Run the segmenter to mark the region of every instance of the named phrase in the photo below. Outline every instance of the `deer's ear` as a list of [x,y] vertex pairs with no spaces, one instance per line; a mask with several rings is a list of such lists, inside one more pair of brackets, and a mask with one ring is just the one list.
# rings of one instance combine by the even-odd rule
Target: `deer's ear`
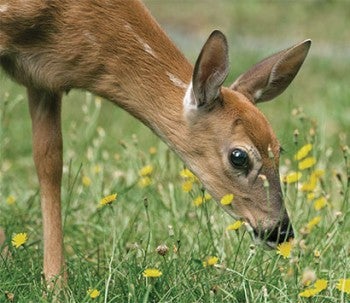
[[311,44],[311,40],[306,40],[288,49],[279,52],[261,61],[239,77],[231,86],[230,88],[243,94],[253,103],[268,101],[274,98],[283,92],[289,85],[297,74],[307,55]]
[[192,82],[189,87],[185,97],[185,103],[184,105],[186,110],[197,109],[202,108],[207,110],[212,108],[219,99],[221,87],[228,74],[229,65],[228,52],[228,46],[226,38],[222,32],[215,30],[209,37],[204,45],[196,62],[195,65],[192,78]]

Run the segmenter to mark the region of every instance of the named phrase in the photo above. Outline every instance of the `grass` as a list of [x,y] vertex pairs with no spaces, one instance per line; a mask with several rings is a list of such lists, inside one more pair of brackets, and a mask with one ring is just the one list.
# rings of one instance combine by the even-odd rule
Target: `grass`
[[[65,141],[63,189],[63,214],[69,286],[60,300],[64,302],[348,302],[350,295],[336,289],[339,279],[350,278],[349,215],[350,168],[349,139],[349,61],[347,55],[341,51],[347,44],[342,44],[347,11],[340,3],[308,3],[307,7],[314,10],[314,14],[305,16],[304,6],[288,4],[289,17],[282,20],[285,7],[276,3],[266,7],[262,4],[232,5],[222,2],[216,11],[209,8],[211,2],[204,2],[200,9],[189,2],[179,3],[179,11],[185,8],[186,13],[174,18],[172,2],[148,2],[152,11],[190,58],[194,59],[204,38],[212,28],[221,23],[230,35],[232,73],[228,82],[260,58],[297,40],[309,37],[315,40],[308,60],[292,86],[276,102],[260,106],[271,121],[286,151],[281,160],[281,175],[286,176],[299,170],[294,155],[304,144],[311,143],[313,147],[309,154],[317,160],[314,166],[303,171],[300,181],[283,185],[288,209],[297,233],[290,257],[284,258],[273,250],[267,251],[252,242],[243,226],[236,231],[226,231],[226,227],[234,221],[219,209],[213,201],[208,201],[199,206],[193,206],[193,200],[203,194],[201,185],[194,182],[191,192],[184,192],[182,186],[185,181],[180,175],[183,165],[151,132],[119,109],[85,92],[72,92],[65,99],[63,107],[63,130]],[[0,104],[1,124],[0,129],[1,151],[0,176],[0,222],[7,235],[6,243],[9,253],[2,256],[0,263],[0,302],[10,302],[13,294],[15,302],[51,302],[51,296],[43,297],[41,221],[39,202],[38,185],[31,157],[31,130],[24,90],[1,76]],[[328,286],[310,299],[298,295],[305,290],[313,287],[314,279],[326,279]],[[301,189],[316,169],[324,171],[312,191],[304,193]],[[21,232],[28,233],[28,242],[16,249],[11,245],[11,236]],[[140,169],[151,164],[154,170],[147,176],[151,181],[150,186],[140,187]],[[117,200],[106,206],[100,208],[100,199],[112,193],[118,193]],[[157,278],[143,277],[146,268],[158,268],[163,274]],[[164,243],[170,249],[163,257],[155,248]],[[203,266],[210,256],[218,257],[218,261],[215,265]],[[101,293],[93,300],[87,293],[88,289],[96,289]],[[202,10],[196,23],[192,17],[197,9]],[[319,216],[319,223],[310,228],[310,221]],[[189,25],[193,31],[190,37],[184,31]],[[316,211],[323,202],[318,198],[325,198],[326,206]],[[185,45],[186,41],[198,41],[198,45]],[[269,27],[265,32],[260,24],[265,24]],[[325,22],[328,30],[320,28]],[[334,14],[340,17],[333,21]],[[297,128],[299,135],[293,136]],[[292,33],[290,40],[286,33]]]

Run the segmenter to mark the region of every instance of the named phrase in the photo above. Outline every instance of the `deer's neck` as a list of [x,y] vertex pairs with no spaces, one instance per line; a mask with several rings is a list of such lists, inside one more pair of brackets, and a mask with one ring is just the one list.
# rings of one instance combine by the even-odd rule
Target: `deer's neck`
[[177,146],[181,155],[184,148],[182,144],[186,130],[183,114],[182,101],[191,78],[192,66],[161,29],[143,7],[126,20],[119,20],[117,37],[111,37],[106,49],[101,49],[100,53],[105,57],[103,67],[104,72],[95,80],[93,91],[115,103],[143,122],[171,146]]

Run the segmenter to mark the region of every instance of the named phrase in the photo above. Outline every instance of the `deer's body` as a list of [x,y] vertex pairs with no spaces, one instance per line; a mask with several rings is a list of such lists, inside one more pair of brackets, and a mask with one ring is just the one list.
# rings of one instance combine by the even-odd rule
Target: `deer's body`
[[[60,112],[62,93],[77,88],[88,90],[117,104],[147,125],[169,145],[197,175],[216,200],[229,193],[235,194],[234,203],[223,207],[230,213],[247,221],[259,236],[275,243],[293,235],[283,203],[278,174],[279,144],[268,122],[254,104],[260,101],[267,101],[282,92],[294,78],[306,56],[310,43],[307,41],[264,60],[244,74],[229,88],[220,87],[228,74],[228,48],[224,34],[214,31],[204,46],[194,68],[173,44],[139,1],[109,0],[105,1],[91,0],[74,1],[58,0],[0,0],[0,65],[15,80],[27,87],[33,130],[33,144],[34,158],[40,183],[44,238],[44,272],[47,280],[64,273],[60,205],[60,192],[62,172],[62,142]],[[264,178],[268,183],[269,195],[263,185]]]

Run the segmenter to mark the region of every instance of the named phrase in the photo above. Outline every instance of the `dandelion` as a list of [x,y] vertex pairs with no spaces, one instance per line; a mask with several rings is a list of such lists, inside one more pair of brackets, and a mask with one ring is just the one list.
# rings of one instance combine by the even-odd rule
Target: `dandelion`
[[163,273],[159,270],[154,268],[148,268],[144,270],[143,275],[144,277],[149,278],[157,278],[161,276],[162,274]]
[[312,288],[307,289],[300,293],[299,294],[300,297],[311,297],[316,295],[327,288],[328,284],[327,280],[323,279],[317,279]]
[[299,161],[306,157],[312,149],[312,144],[307,144],[303,146],[302,146],[295,155],[294,158],[295,160]]
[[337,284],[336,287],[338,290],[348,294],[350,294],[350,279],[339,279]]
[[16,199],[13,195],[9,195],[6,200],[7,204],[10,205],[14,204],[16,200]]
[[139,179],[138,186],[142,188],[149,187],[147,186],[151,185],[152,181],[150,177],[146,176],[147,177],[143,177]]
[[105,197],[100,200],[100,206],[103,206],[113,204],[111,203],[117,199],[117,194],[115,193],[116,194],[112,194]]
[[82,183],[85,187],[89,187],[90,186],[92,182],[90,178],[87,176],[83,176],[82,179]]
[[197,177],[188,169],[186,168],[180,171],[180,175],[182,178],[192,182],[194,182],[198,180]]
[[211,256],[207,258],[206,261],[203,261],[203,266],[205,267],[209,266],[213,266],[218,263],[219,259],[219,258],[215,256]]
[[307,157],[307,158],[303,160],[300,162],[299,162],[298,166],[299,170],[304,170],[310,168],[316,164],[316,158],[314,157]]
[[232,203],[234,196],[233,194],[227,194],[225,195],[221,198],[220,203],[223,205],[228,205]]
[[150,176],[152,173],[154,169],[152,165],[147,165],[143,167],[139,170],[139,175],[142,177]]
[[238,220],[232,224],[228,226],[227,225],[226,231],[237,230],[243,225],[243,222],[240,220]]
[[157,153],[157,148],[155,147],[150,147],[148,151],[149,151],[149,154],[154,155]]
[[210,194],[206,193],[203,195],[205,196],[201,195],[197,196],[193,201],[193,203],[195,206],[199,206],[203,204],[204,202],[208,201],[212,198]]
[[318,211],[322,209],[327,206],[327,202],[326,198],[322,197],[314,201],[314,208],[317,212]]
[[101,166],[99,164],[95,164],[97,165],[94,165],[92,170],[95,175],[99,174],[101,171]]
[[311,231],[313,228],[314,227],[320,223],[321,219],[321,217],[319,216],[315,216],[317,217],[312,218],[307,224],[306,226],[309,231]]
[[285,183],[290,184],[298,182],[301,178],[302,177],[302,173],[300,172],[292,172],[288,174],[289,175],[284,176],[283,181]]
[[314,200],[315,198],[315,193],[311,192],[312,193],[308,193],[307,196],[307,200],[310,201]]
[[308,298],[316,295],[317,293],[318,295],[318,291],[314,288],[310,288],[312,289],[307,289],[300,293],[299,294],[300,297],[304,297]]
[[16,248],[18,248],[26,243],[28,239],[27,233],[17,233],[19,234],[15,234],[12,238],[12,245]]
[[182,190],[187,193],[191,191],[193,187],[193,182],[191,181],[185,181],[182,185]]
[[316,188],[319,178],[323,176],[324,175],[324,171],[319,169],[312,172],[308,181],[302,185],[301,190],[305,192],[311,192]]
[[87,295],[88,294],[90,298],[95,299],[100,296],[100,291],[96,289],[91,289],[90,287],[87,291]]
[[280,255],[285,259],[290,257],[292,249],[292,245],[291,241],[287,241],[289,242],[284,242],[279,244],[277,247],[277,251],[276,253]]
[[316,188],[317,184],[317,179],[315,178],[309,177],[311,178],[307,181],[309,182],[304,183],[301,188],[301,191],[306,192],[311,192]]
[[317,289],[319,292],[326,289],[328,285],[328,284],[327,280],[323,279],[320,279],[316,280],[316,281],[314,285],[315,289]]

